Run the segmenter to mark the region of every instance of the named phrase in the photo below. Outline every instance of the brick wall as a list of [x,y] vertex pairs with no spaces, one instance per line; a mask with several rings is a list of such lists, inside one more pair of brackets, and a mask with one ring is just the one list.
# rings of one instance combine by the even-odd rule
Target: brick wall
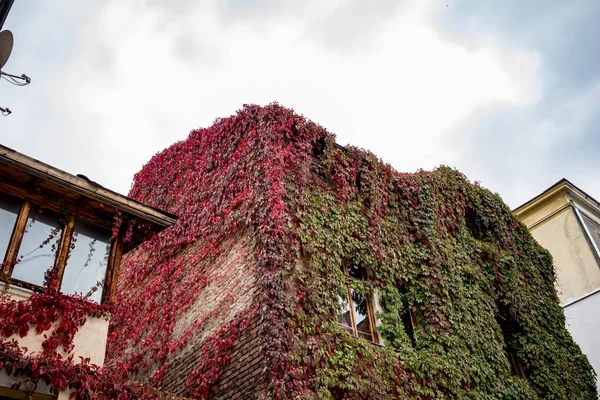
[[[264,366],[264,358],[261,352],[261,339],[259,335],[260,325],[260,315],[253,318],[252,322],[240,332],[234,346],[228,353],[231,361],[220,370],[218,379],[212,387],[209,399],[253,399],[260,390],[264,388],[262,373]],[[200,345],[195,347],[195,351],[189,351],[173,360],[166,371],[164,390],[182,396],[189,396],[185,389],[187,378],[190,372],[203,363],[203,355]]]
[[[188,396],[185,387],[190,373],[203,364],[203,348],[207,338],[221,327],[247,315],[252,309],[256,295],[256,261],[251,240],[243,233],[238,233],[223,244],[223,248],[230,250],[217,258],[206,273],[209,283],[204,287],[197,300],[184,315],[179,318],[175,325],[173,336],[178,337],[182,335],[195,323],[200,324],[181,352],[172,356],[168,362],[163,381],[163,387],[166,391],[183,396]],[[233,346],[229,351],[230,363],[222,368],[212,390],[210,399],[240,399],[251,398],[262,387],[261,374],[263,366],[263,359],[260,353],[260,339],[258,335],[260,315],[253,318],[249,325],[240,331]],[[189,254],[195,251],[193,246],[185,251]]]
[[[245,233],[239,233],[223,242],[223,248],[229,249],[226,253],[221,255],[209,265],[204,274],[209,283],[202,290],[194,304],[190,306],[189,310],[176,321],[173,333],[173,337],[179,337],[196,322],[200,323],[200,329],[196,331],[196,335],[190,342],[203,342],[205,338],[225,323],[231,321],[242,312],[248,309],[254,299],[256,292],[256,261],[251,241]],[[192,255],[197,249],[193,246],[185,252]],[[189,268],[195,268],[192,264]]]
[[241,332],[231,353],[231,361],[229,365],[223,369],[222,373],[214,386],[209,399],[250,399],[255,398],[256,394],[264,387],[264,381],[262,375],[265,360],[261,352],[261,337],[259,336],[260,324],[260,316],[253,318],[252,323]]

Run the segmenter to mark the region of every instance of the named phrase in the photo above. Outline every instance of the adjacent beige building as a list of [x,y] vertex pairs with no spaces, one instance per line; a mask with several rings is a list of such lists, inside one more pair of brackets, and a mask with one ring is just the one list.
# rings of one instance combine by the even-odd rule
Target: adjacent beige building
[[563,306],[567,328],[575,341],[586,355],[595,371],[600,373],[600,319],[598,313],[600,306],[600,203],[567,180],[562,179],[541,194],[514,210],[515,214],[528,228],[536,240],[549,251],[553,257],[556,274],[557,293]]
[[562,179],[539,195],[514,210],[518,219],[525,224],[536,240],[552,254],[557,276],[557,291],[562,304],[567,305],[600,289],[600,203],[570,182],[566,179]]

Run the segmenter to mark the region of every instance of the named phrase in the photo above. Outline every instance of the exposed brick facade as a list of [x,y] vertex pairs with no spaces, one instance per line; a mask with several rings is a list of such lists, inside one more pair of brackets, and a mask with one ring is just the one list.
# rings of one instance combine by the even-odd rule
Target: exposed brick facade
[[241,332],[231,354],[231,361],[229,365],[225,367],[219,379],[215,385],[209,399],[249,399],[254,398],[259,391],[263,388],[264,384],[262,373],[264,366],[264,358],[261,352],[261,337],[259,336],[260,326],[260,316],[254,318],[253,322]]
[[[224,325],[236,319],[244,318],[253,309],[256,292],[256,274],[254,254],[251,242],[245,234],[240,233],[229,239],[225,246],[229,251],[217,258],[206,275],[209,282],[200,295],[197,301],[176,323],[174,336],[182,335],[194,322],[201,321],[200,327],[181,352],[174,355],[168,363],[163,382],[164,390],[184,397],[191,395],[185,391],[190,373],[203,365],[204,354],[202,349],[208,337]],[[246,327],[240,330],[232,348],[222,355],[229,355],[231,361],[220,369],[218,380],[214,383],[209,399],[244,399],[253,398],[263,388],[262,371],[264,367],[264,359],[261,354],[260,323],[260,315],[254,317]],[[185,251],[190,255],[195,251],[193,246]]]
[[[229,353],[230,363],[221,369],[218,380],[213,386],[209,399],[252,399],[265,386],[262,374],[264,366],[264,358],[261,353],[260,316],[256,316],[249,325],[240,332],[234,346]],[[185,389],[187,378],[190,372],[203,363],[203,354],[201,350],[201,345],[196,345],[193,351],[189,351],[174,359],[169,365],[164,378],[165,390],[181,396],[189,396]]]

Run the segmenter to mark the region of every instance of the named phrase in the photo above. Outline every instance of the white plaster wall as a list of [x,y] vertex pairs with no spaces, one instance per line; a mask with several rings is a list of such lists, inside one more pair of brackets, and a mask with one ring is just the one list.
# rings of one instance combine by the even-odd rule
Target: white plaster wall
[[[569,304],[564,307],[567,328],[583,352],[588,358],[592,366],[597,373],[600,373],[600,320],[597,316],[600,309],[600,290],[574,303]],[[597,383],[599,390],[600,384]]]
[[[85,324],[79,329],[74,338],[74,349],[72,353],[74,357],[74,361],[78,362],[80,356],[86,358],[90,357],[90,363],[102,366],[104,361],[109,322],[107,320],[99,318],[88,318]],[[42,352],[43,334],[37,335],[34,329],[30,329],[29,334],[21,339],[17,334],[8,339],[17,339],[21,347],[26,347],[29,353]],[[25,289],[0,282],[0,291],[4,292],[17,301],[26,299],[33,293],[29,290]],[[43,332],[48,336],[51,331]]]

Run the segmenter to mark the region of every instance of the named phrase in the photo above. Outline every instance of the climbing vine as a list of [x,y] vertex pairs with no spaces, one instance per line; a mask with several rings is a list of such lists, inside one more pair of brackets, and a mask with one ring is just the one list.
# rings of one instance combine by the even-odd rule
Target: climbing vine
[[[595,373],[565,328],[564,316],[553,287],[555,278],[550,255],[538,245],[498,196],[468,181],[461,173],[446,167],[411,174],[399,173],[365,150],[337,146],[331,133],[289,110],[275,104],[264,107],[247,105],[233,116],[216,121],[211,127],[191,131],[190,136],[155,155],[135,177],[130,197],[179,216],[177,222],[127,255],[122,266],[117,302],[112,313],[105,370],[112,371],[122,385],[133,380],[159,388],[165,385],[171,363],[186,350],[202,353],[202,364],[191,367],[184,382],[186,395],[206,399],[231,360],[230,353],[241,333],[255,317],[260,319],[264,365],[259,396],[266,398],[429,399],[596,399]],[[378,346],[350,335],[338,324],[339,294],[348,286],[366,298],[379,297],[378,330],[386,346]],[[193,314],[215,279],[215,271],[222,275],[241,262],[249,263],[248,272],[255,275],[248,287],[233,287],[204,315]],[[347,263],[359,264],[365,273],[364,280],[350,280],[341,269]],[[249,245],[232,260],[227,259],[234,242],[247,239]],[[236,309],[243,293],[253,294],[246,310]],[[416,321],[410,332],[401,316],[409,310]]]
[[[147,399],[162,398],[156,391],[131,381],[123,372],[116,369],[103,369],[91,363],[89,358],[75,357],[73,340],[80,327],[90,318],[109,318],[111,306],[97,304],[82,296],[73,295],[67,296],[57,292],[55,271],[50,270],[46,275],[46,290],[33,294],[25,300],[17,300],[5,293],[0,293],[0,368],[10,376],[19,378],[15,387],[31,394],[40,383],[48,384],[55,395],[65,390],[72,393],[73,398],[82,400],[103,398],[110,399]],[[41,343],[42,350],[38,353],[29,353],[27,348],[21,346],[16,338],[23,338],[29,334],[38,334],[44,337]],[[35,333],[29,333],[33,329]]]
[[[251,237],[254,244],[248,256],[256,262],[256,308],[265,323],[261,332],[266,363],[264,375],[266,397],[339,398],[595,398],[595,374],[563,325],[565,320],[553,287],[555,277],[551,257],[533,239],[498,196],[470,182],[457,171],[444,167],[431,172],[399,173],[365,150],[335,146],[334,137],[321,127],[276,104],[266,107],[246,106],[234,116],[216,121],[211,127],[194,131],[187,138],[156,155],[136,176],[130,196],[178,215],[178,224],[147,244],[127,261],[121,287],[122,305],[143,304],[143,311],[114,321],[109,355],[128,364],[129,370],[142,371],[166,364],[171,354],[195,334],[173,335],[172,325],[196,302],[208,280],[215,258],[229,250],[223,243],[241,229]],[[382,348],[346,334],[337,322],[339,288],[348,284],[368,297],[376,291],[381,299],[379,331],[387,345]],[[348,261],[359,263],[368,275],[364,281],[349,282],[340,269]],[[410,307],[418,323],[409,339],[398,314]],[[208,380],[197,370],[192,378],[204,385]],[[524,376],[516,374],[510,362],[522,368]],[[213,374],[219,363],[208,359]],[[221,357],[222,368],[231,360]]]

